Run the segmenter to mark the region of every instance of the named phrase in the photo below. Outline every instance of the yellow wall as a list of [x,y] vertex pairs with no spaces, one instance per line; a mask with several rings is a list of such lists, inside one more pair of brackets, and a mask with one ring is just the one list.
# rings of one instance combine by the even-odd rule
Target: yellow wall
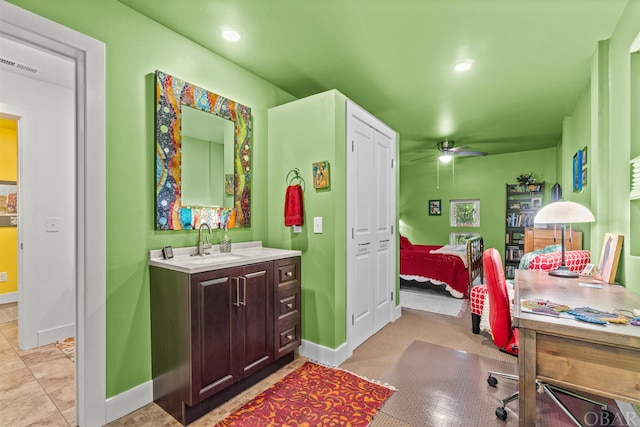
[[[18,286],[18,262],[17,239],[17,227],[0,227],[0,272],[7,272],[7,282],[0,282],[0,294],[12,292],[17,292]],[[17,140],[17,121],[0,118],[0,181],[17,181],[17,164],[18,166],[17,151],[18,147]]]

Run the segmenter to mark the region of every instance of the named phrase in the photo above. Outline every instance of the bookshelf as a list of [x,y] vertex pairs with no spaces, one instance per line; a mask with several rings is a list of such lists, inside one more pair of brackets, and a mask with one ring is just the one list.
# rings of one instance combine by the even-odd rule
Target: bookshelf
[[506,222],[504,263],[505,261],[505,276],[508,278],[513,278],[521,258],[524,253],[525,229],[534,226],[534,219],[537,212],[543,204],[544,183],[536,183],[525,186],[518,184],[506,184]]

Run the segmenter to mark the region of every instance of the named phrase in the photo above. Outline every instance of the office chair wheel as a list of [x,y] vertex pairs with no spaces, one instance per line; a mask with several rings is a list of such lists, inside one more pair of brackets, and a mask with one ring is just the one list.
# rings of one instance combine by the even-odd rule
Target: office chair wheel
[[489,376],[487,379],[488,384],[492,387],[496,387],[498,380],[494,377],[490,375]]
[[504,421],[507,417],[507,412],[505,408],[503,407],[497,407],[495,413],[497,418],[498,418]]

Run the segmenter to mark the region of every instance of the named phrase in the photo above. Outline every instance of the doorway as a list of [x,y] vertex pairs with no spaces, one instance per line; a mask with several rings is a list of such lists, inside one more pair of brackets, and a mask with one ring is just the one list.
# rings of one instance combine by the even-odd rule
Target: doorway
[[79,426],[100,426],[106,424],[106,349],[105,344],[106,256],[105,147],[105,44],[1,0],[0,2],[0,35],[22,44],[36,48],[48,53],[68,58],[74,63],[76,72],[74,144],[74,165],[76,177],[75,211],[75,263],[76,321],[75,325],[76,349],[76,419]]

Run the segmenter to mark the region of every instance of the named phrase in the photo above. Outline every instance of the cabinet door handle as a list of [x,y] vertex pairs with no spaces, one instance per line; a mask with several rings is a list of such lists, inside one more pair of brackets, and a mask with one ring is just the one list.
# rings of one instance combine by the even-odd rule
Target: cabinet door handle
[[243,294],[243,300],[240,304],[244,306],[246,306],[247,300],[247,279],[246,277],[242,277],[244,284],[243,282],[244,289]]
[[289,277],[293,276],[293,273],[290,271],[288,271],[284,274]]
[[294,303],[290,303],[286,304],[286,306],[288,309],[292,309],[294,305],[292,304]]
[[240,305],[240,287],[239,289],[240,278],[238,277],[233,278],[236,280],[236,302],[233,303],[234,306],[239,307]]
[[289,334],[286,336],[288,340],[292,340],[294,339],[294,335],[290,334]]

